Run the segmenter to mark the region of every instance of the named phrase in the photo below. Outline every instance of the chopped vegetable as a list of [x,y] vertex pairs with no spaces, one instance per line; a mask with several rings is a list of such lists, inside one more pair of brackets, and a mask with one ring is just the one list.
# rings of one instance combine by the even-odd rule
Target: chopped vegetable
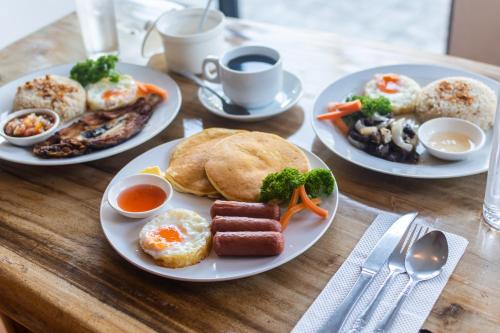
[[291,168],[285,168],[280,172],[269,174],[263,181],[261,188],[260,201],[267,202],[273,200],[281,201],[285,202],[290,200],[293,190],[305,182],[305,177],[297,169]]
[[346,124],[342,119],[337,119],[333,120],[334,125],[343,133],[341,134],[347,135],[349,131],[349,127]]
[[[328,169],[317,168],[303,174],[296,169],[290,168],[285,168],[281,172],[269,174],[264,180],[261,189],[261,201],[268,201],[274,200],[283,201],[289,200],[287,209],[280,221],[283,231],[286,227],[291,217],[296,213],[306,208],[323,218],[328,217],[328,211],[318,206],[321,200],[317,197],[330,195],[333,191],[335,184],[334,178]],[[299,197],[302,202],[298,203]]]
[[82,62],[77,63],[70,71],[70,77],[77,81],[85,87],[89,84],[97,82],[104,78],[109,77],[111,82],[118,82],[120,76],[118,72],[115,70],[115,66],[118,61],[118,57],[114,55],[108,55],[106,56],[101,56],[96,60],[88,59]]
[[376,113],[380,115],[386,115],[392,112],[391,103],[387,98],[382,96],[374,98],[367,96],[362,96],[354,95],[346,99],[347,102],[357,100],[361,101],[362,107],[360,111],[364,116],[369,117],[375,115]]
[[309,197],[313,198],[330,195],[334,191],[335,182],[333,177],[330,171],[326,169],[317,168],[312,170],[305,174],[305,189]]
[[149,93],[156,94],[160,96],[163,100],[167,99],[168,95],[166,91],[163,89],[153,84],[144,84],[145,87]]
[[295,188],[293,191],[290,202],[289,203],[288,208],[290,208],[298,203],[299,196],[299,192],[298,188]]
[[318,206],[311,200],[306,192],[304,184],[299,187],[299,195],[302,201],[305,205],[306,207],[319,216],[325,219],[328,215],[328,211]]
[[335,110],[333,111],[328,112],[317,116],[317,119],[322,120],[329,119],[333,120],[337,119],[341,119],[343,117],[353,113],[361,110],[363,106],[361,101],[359,100],[351,100],[351,101],[344,103],[339,103],[339,104],[335,106]]
[[[296,169],[292,168],[285,168],[280,172],[269,174],[263,181],[261,188],[260,201],[267,202],[273,200],[281,202],[287,202],[294,198],[294,191],[300,186],[305,184],[307,191],[312,198],[322,196],[330,195],[333,191],[335,184],[334,179],[329,169],[315,168],[303,174]],[[297,203],[295,199],[294,204]]]
[[[293,215],[307,208],[305,204],[303,203],[299,203],[301,204],[296,204],[289,206],[287,210],[282,216],[280,220],[282,231],[284,231],[288,225],[289,221]],[[315,198],[310,200],[316,205],[320,204],[321,200],[319,198]],[[298,195],[298,191],[297,189],[297,193]]]
[[158,95],[164,100],[168,98],[168,94],[167,91],[153,84],[147,84],[136,80],[135,82],[136,82],[138,89],[138,96],[144,96],[148,94],[156,94]]

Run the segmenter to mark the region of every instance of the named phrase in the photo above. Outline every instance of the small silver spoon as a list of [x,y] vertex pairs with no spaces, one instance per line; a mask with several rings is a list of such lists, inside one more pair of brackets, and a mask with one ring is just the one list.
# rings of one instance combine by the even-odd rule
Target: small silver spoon
[[442,267],[446,264],[448,256],[448,244],[445,235],[439,231],[432,231],[421,238],[413,244],[406,255],[405,266],[410,279],[408,283],[400,294],[397,301],[394,305],[385,315],[375,328],[375,332],[380,333],[385,332],[392,322],[395,315],[413,289],[419,282],[431,279],[439,275],[442,271]]
[[197,31],[198,33],[203,31],[203,27],[205,23],[207,16],[212,0],[208,0],[207,4],[202,15],[202,17],[199,23]]
[[187,71],[175,71],[180,75],[192,81],[201,87],[209,91],[221,100],[222,106],[223,111],[229,114],[234,115],[250,115],[250,113],[245,107],[231,103],[226,101],[225,97],[221,96],[218,92],[207,85],[202,80],[192,73]]

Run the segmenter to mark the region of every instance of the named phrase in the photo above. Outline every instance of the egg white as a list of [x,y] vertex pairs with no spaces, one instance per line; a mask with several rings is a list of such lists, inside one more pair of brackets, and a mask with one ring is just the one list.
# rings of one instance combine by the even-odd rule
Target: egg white
[[381,96],[386,97],[391,103],[393,111],[396,114],[410,112],[414,111],[417,96],[421,89],[418,83],[414,80],[407,76],[396,74],[400,78],[399,85],[400,90],[395,93],[387,93],[380,90],[377,85],[378,79],[381,76],[386,74],[376,74],[374,78],[367,83],[365,87],[365,95],[375,98]]
[[[109,78],[104,78],[97,82],[87,86],[87,105],[92,110],[108,110],[132,104],[138,99],[138,85],[131,75],[120,75],[118,82],[111,82]],[[119,93],[114,95],[113,95],[106,99],[103,97],[105,93],[111,91]]]
[[[189,255],[198,252],[207,246],[211,239],[210,222],[195,212],[185,209],[172,209],[156,217],[149,222],[145,224],[140,233],[139,238],[140,245],[143,250],[157,260],[162,260],[181,255]],[[154,236],[159,229],[167,227],[176,228],[183,239],[179,242],[167,242],[169,241]],[[162,249],[154,249],[150,244],[158,241],[163,242],[166,246]]]

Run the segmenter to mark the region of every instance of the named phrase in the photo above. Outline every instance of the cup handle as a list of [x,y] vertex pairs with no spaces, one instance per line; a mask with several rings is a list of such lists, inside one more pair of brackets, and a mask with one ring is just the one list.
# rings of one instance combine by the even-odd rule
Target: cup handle
[[147,29],[147,31],[142,41],[141,48],[141,56],[145,58],[148,58],[152,56],[152,54],[145,54],[145,47],[151,33],[156,27],[157,20],[158,21],[161,17],[163,15],[161,15],[153,22],[149,21],[149,26]]
[[[218,58],[214,56],[207,56],[203,61],[202,65],[202,69],[203,77],[206,81],[217,83],[221,83],[220,74],[220,67]],[[215,66],[215,70],[214,73],[209,72],[208,67],[209,64],[213,64]]]
[[[156,29],[157,22],[166,14],[170,11],[166,11],[157,17],[153,22],[149,21],[147,24],[147,31],[143,39],[141,46],[141,56],[147,58],[151,57],[154,54],[150,54],[146,55],[145,52],[145,47],[147,40],[148,40],[151,33],[154,29]],[[171,11],[175,11],[177,9],[172,9]]]

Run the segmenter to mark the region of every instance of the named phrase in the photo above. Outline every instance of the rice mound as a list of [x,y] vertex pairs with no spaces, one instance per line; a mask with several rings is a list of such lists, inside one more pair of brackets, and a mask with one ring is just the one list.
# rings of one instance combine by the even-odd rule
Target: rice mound
[[462,77],[449,77],[432,82],[422,89],[417,97],[416,104],[416,114],[419,120],[423,122],[434,118],[443,117],[450,117],[463,119],[471,122],[486,130],[493,126],[495,116],[497,100],[496,96],[493,90],[480,81],[474,79]]
[[84,88],[76,81],[66,77],[55,75],[44,75],[46,76],[36,78],[23,84],[23,85],[17,88],[17,92],[14,98],[13,109],[16,110],[31,108],[37,108],[50,109],[56,112],[60,117],[62,121],[66,121],[82,115],[85,111],[86,107],[86,93]]

